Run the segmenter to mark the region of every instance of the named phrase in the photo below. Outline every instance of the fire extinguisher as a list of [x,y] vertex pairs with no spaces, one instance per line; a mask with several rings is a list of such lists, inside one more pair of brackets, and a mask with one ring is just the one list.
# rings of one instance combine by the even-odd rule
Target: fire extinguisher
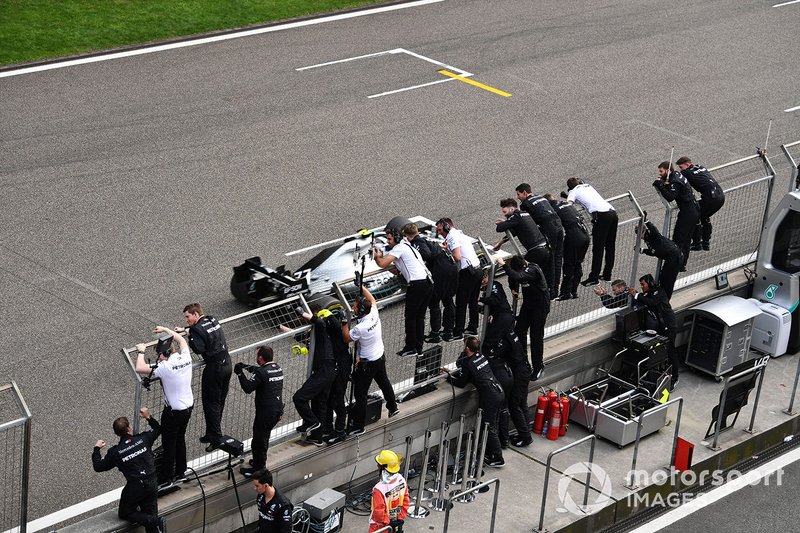
[[543,431],[544,423],[547,413],[549,402],[548,397],[543,393],[538,396],[534,419],[533,432],[534,434],[541,435]]
[[568,424],[570,408],[570,401],[568,396],[562,394],[560,401],[561,411],[560,415],[561,415],[562,422],[559,431],[559,436],[564,436],[568,428]]
[[553,401],[550,405],[549,426],[546,437],[549,440],[556,440],[558,439],[561,423],[561,409],[558,401]]

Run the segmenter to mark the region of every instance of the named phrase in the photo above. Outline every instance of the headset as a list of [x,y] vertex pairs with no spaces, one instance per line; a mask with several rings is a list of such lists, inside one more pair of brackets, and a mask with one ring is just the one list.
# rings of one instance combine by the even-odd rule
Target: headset
[[447,234],[451,231],[452,227],[450,219],[444,217],[439,219],[436,223],[436,225],[441,225],[442,229],[443,232]]
[[369,299],[363,296],[358,296],[355,300],[355,307],[357,308],[356,315],[358,318],[362,318],[371,312],[371,303]]

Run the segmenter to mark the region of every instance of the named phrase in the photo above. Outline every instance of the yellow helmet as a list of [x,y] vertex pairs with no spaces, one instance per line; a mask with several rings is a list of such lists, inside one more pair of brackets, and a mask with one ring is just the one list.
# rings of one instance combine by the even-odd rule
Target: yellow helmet
[[388,472],[393,474],[399,472],[401,460],[400,456],[392,450],[382,450],[375,458],[377,464],[385,468]]
[[317,316],[320,318],[326,318],[332,316],[332,312],[328,309],[320,309],[322,310],[318,311]]

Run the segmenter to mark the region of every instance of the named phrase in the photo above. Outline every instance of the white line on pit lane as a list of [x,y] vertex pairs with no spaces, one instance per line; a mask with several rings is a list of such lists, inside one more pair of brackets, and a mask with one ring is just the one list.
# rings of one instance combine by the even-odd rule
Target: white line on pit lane
[[773,5],[772,7],[780,7],[792,4],[799,3],[800,3],[800,0],[791,0],[789,1]]
[[[789,108],[784,110],[784,112],[791,112],[795,111],[800,110],[800,106],[794,106],[796,107]],[[796,0],[799,2],[800,2],[800,0]]]
[[138,49],[112,53],[17,69],[4,72],[0,72],[0,78],[15,76],[55,69],[140,55],[222,41],[307,26],[381,13],[442,2],[446,0],[416,0],[418,1],[334,15],[261,28],[173,43]]

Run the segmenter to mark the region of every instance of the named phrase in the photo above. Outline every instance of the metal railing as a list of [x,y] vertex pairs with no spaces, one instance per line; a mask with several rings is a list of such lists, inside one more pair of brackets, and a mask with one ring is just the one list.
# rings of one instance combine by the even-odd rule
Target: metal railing
[[[659,411],[668,409],[671,404],[678,403],[678,408],[673,436],[673,442],[671,448],[671,453],[670,460],[667,466],[669,468],[674,464],[683,406],[683,398],[679,397],[644,411],[638,415],[636,435],[635,442],[630,471],[630,480],[626,487],[634,491],[638,487],[635,483],[635,475],[642,429],[645,418],[654,414]],[[604,409],[601,407],[600,412]]]
[[798,363],[796,369],[789,405],[787,409],[782,412],[792,416],[797,413],[793,409],[794,404],[797,390],[798,386],[798,380],[800,377],[800,358],[798,358]]
[[[788,191],[791,192],[800,189],[800,163],[797,162],[800,161],[800,141],[796,141],[781,146],[781,149],[788,160],[790,165],[790,178],[788,184]],[[792,155],[795,153],[796,157]]]
[[12,382],[0,384],[0,445],[4,449],[3,460],[0,464],[0,522],[0,531],[10,531],[23,533],[27,532],[28,489],[31,436],[31,413],[16,383]]
[[551,463],[554,456],[590,440],[590,449],[588,463],[583,503],[584,508],[588,505],[588,496],[591,484],[592,468],[595,446],[597,437],[593,434],[587,436],[556,450],[549,453],[547,458],[540,514],[538,528],[534,530],[540,533],[545,533],[544,522],[548,487],[551,468]]
[[[496,516],[500,487],[500,481],[497,477],[493,479],[483,482],[470,488],[451,495],[448,499],[448,504],[445,511],[443,533],[447,533],[449,529],[450,512],[453,506],[452,502],[463,498],[468,495],[477,493],[486,489],[493,485],[496,485],[494,493],[490,522],[489,533],[493,533],[495,528]],[[476,531],[471,526],[471,531]]]
[[[719,451],[718,441],[720,433],[724,431],[721,427],[725,416],[725,403],[729,388],[729,382],[752,373],[757,373],[758,384],[750,421],[748,428],[744,430],[749,433],[754,433],[753,428],[757,411],[763,380],[764,372],[771,357],[767,356],[756,361],[753,367],[744,370],[734,375],[728,375],[724,377],[723,390],[720,397],[719,407],[717,417],[715,424],[714,439],[711,445],[706,446],[713,451]],[[729,429],[733,427],[730,426],[724,429]]]

